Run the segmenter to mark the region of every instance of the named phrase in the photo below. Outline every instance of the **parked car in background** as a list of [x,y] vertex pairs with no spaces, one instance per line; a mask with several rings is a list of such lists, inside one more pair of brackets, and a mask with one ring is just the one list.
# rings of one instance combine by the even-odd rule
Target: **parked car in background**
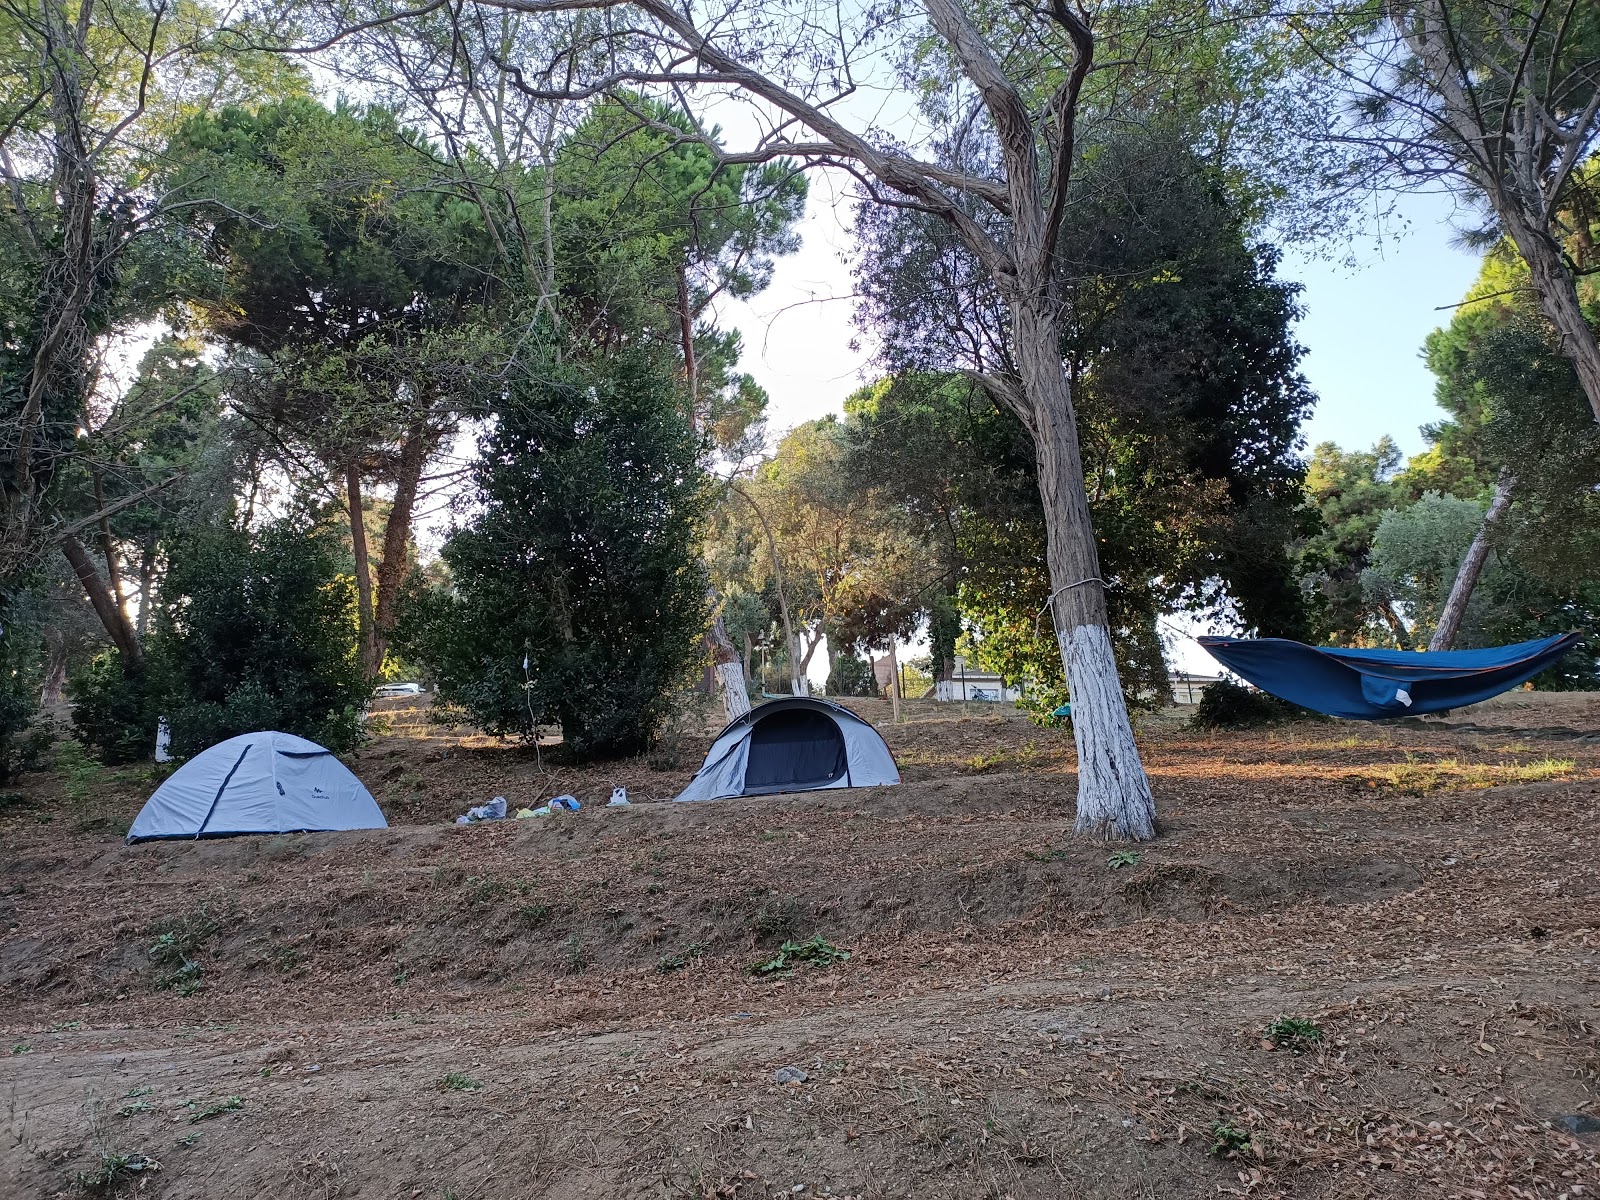
[[414,695],[422,693],[424,689],[420,683],[411,682],[380,684],[375,690],[374,695],[379,698],[406,695]]

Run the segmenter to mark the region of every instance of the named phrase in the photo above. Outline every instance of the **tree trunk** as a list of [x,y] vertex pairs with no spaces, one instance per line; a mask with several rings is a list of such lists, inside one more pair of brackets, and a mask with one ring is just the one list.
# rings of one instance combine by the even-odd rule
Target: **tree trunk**
[[1379,614],[1389,626],[1397,644],[1397,648],[1403,651],[1409,651],[1413,649],[1410,634],[1401,618],[1394,608],[1392,602],[1385,600],[1379,606]]
[[385,527],[381,559],[377,571],[376,603],[373,621],[372,674],[381,670],[395,623],[399,596],[407,574],[407,554],[415,504],[432,437],[425,422],[417,421],[408,431],[401,449],[395,484],[395,493]]
[[101,551],[106,567],[106,579],[111,594],[126,620],[126,603],[119,564],[107,509],[103,477],[99,470],[92,468],[91,473],[96,506],[101,514],[98,523]]
[[345,479],[358,598],[359,641],[363,666],[369,677],[377,673],[372,580],[365,526],[360,474],[355,462],[346,465]]
[[1493,499],[1473,540],[1463,558],[1449,596],[1441,612],[1437,628],[1429,644],[1429,651],[1442,651],[1451,649],[1457,635],[1468,604],[1488,555],[1493,530],[1510,507],[1516,485],[1515,477],[1503,472],[1497,483]]
[[1140,760],[1121,688],[1110,634],[1095,540],[1084,485],[1074,411],[1058,348],[1060,343],[1057,323],[1040,302],[1012,304],[1014,351],[1031,420],[1046,529],[1052,616],[1070,691],[1078,764],[1077,833],[1096,837],[1147,840],[1154,837],[1154,801]]
[[896,639],[892,637],[889,640],[888,654],[890,670],[890,685],[891,713],[892,723],[898,724],[900,720],[901,694],[898,660],[897,656]]
[[677,292],[679,311],[680,334],[685,366],[686,389],[688,396],[688,419],[692,430],[698,431],[699,427],[697,402],[698,384],[698,367],[693,338],[693,315],[687,277],[687,263],[680,260],[677,270]]
[[1529,271],[1542,311],[1559,335],[1561,351],[1572,363],[1596,420],[1600,424],[1600,345],[1582,310],[1574,279],[1554,238],[1548,234],[1531,228],[1513,214],[1502,211],[1501,216]]
[[67,673],[67,641],[64,633],[58,628],[48,628],[44,634],[47,647],[46,669],[41,691],[41,706],[48,709],[61,704]]
[[140,569],[140,602],[137,620],[136,633],[141,642],[148,632],[150,625],[150,617],[153,600],[156,546],[154,535],[149,535],[146,540],[142,549]]
[[726,717],[729,723],[751,710],[749,692],[741,659],[727,632],[722,615],[719,610],[709,632],[716,673],[722,687]]
[[69,535],[60,541],[62,552],[82,584],[95,611],[107,633],[122,656],[124,670],[131,670],[142,662],[142,650],[134,631],[82,543],[74,536]]
[[743,490],[735,486],[733,490],[750,505],[755,512],[762,527],[767,541],[774,571],[774,580],[780,604],[780,612],[784,633],[791,679],[791,695],[804,696],[809,694],[803,671],[799,665],[798,643],[792,626],[780,560],[774,536],[762,510]]

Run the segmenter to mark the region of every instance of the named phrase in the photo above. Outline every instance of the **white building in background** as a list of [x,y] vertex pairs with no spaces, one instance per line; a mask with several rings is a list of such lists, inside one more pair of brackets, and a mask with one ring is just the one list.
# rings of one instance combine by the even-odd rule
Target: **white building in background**
[[936,681],[933,698],[940,701],[1013,702],[1023,697],[1022,687],[1007,683],[1000,675],[968,668],[964,657],[957,656],[954,660],[955,668],[950,679]]
[[1169,672],[1168,678],[1171,691],[1171,702],[1178,705],[1198,704],[1205,687],[1220,680],[1222,675],[1214,673],[1200,673],[1175,670]]

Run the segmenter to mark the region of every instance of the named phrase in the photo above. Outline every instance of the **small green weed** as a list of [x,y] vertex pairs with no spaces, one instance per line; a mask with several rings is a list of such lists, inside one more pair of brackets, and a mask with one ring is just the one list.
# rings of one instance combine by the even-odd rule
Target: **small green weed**
[[535,927],[544,923],[551,916],[553,911],[552,906],[546,903],[534,903],[520,907],[517,911],[518,918],[525,924],[531,927]]
[[1214,1140],[1208,1152],[1217,1158],[1232,1159],[1237,1158],[1249,1150],[1251,1143],[1251,1137],[1248,1131],[1241,1129],[1229,1122],[1217,1121],[1211,1124],[1209,1131]]
[[705,948],[701,943],[693,943],[676,953],[663,956],[658,962],[656,970],[660,973],[669,973],[686,968],[694,961],[703,956]]
[[569,934],[564,943],[564,951],[566,968],[570,974],[580,974],[587,970],[590,963],[590,958],[580,935],[575,932]]
[[1142,856],[1139,852],[1128,850],[1120,850],[1111,854],[1107,860],[1107,868],[1114,870],[1137,865],[1141,862]]
[[191,1110],[187,1123],[192,1125],[231,1112],[241,1110],[245,1103],[242,1097],[235,1095],[226,1097],[203,1106],[196,1100],[186,1101],[181,1107]]
[[1267,1037],[1277,1048],[1290,1050],[1298,1054],[1307,1052],[1323,1041],[1323,1031],[1312,1020],[1283,1016],[1274,1021],[1266,1030]]
[[54,1022],[49,1028],[49,1032],[56,1033],[71,1031],[82,1028],[83,1024],[82,1020],[68,1020],[70,1021]]
[[819,967],[827,967],[835,963],[848,960],[850,953],[829,943],[820,935],[816,935],[804,942],[785,941],[773,957],[750,967],[751,974],[765,977],[786,973],[799,964],[806,963]]
[[190,913],[168,920],[146,952],[149,960],[157,969],[154,981],[157,989],[177,991],[181,996],[191,996],[200,990],[203,968],[194,958],[201,948],[222,927],[222,919],[211,913],[204,905]]
[[1046,848],[1042,850],[1024,850],[1024,857],[1032,861],[1043,862],[1059,861],[1069,857],[1069,851],[1061,848]]
[[125,1185],[160,1169],[159,1163],[145,1154],[137,1152],[125,1154],[101,1150],[96,1167],[92,1171],[79,1173],[77,1177],[77,1187],[90,1196],[112,1196]]
[[437,1085],[438,1090],[445,1091],[476,1091],[482,1089],[482,1084],[468,1075],[458,1072],[451,1072],[442,1076]]
[[123,1095],[124,1104],[117,1110],[116,1115],[122,1117],[127,1117],[152,1111],[152,1102],[147,1098],[153,1093],[153,1088],[146,1086],[131,1089]]
[[19,1056],[31,1053],[32,1048],[31,1044],[23,1042],[15,1042],[11,1049],[12,1056]]

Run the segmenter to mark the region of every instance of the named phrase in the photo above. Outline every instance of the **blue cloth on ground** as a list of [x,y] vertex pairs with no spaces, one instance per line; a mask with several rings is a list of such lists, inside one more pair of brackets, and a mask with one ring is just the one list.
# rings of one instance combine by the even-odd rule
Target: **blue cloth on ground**
[[1204,636],[1196,640],[1220,663],[1260,689],[1305,708],[1346,719],[1371,720],[1435,712],[1474,704],[1517,686],[1556,663],[1581,640],[1579,633],[1569,633],[1507,646],[1463,651],[1432,652],[1316,647],[1285,639],[1240,639]]

